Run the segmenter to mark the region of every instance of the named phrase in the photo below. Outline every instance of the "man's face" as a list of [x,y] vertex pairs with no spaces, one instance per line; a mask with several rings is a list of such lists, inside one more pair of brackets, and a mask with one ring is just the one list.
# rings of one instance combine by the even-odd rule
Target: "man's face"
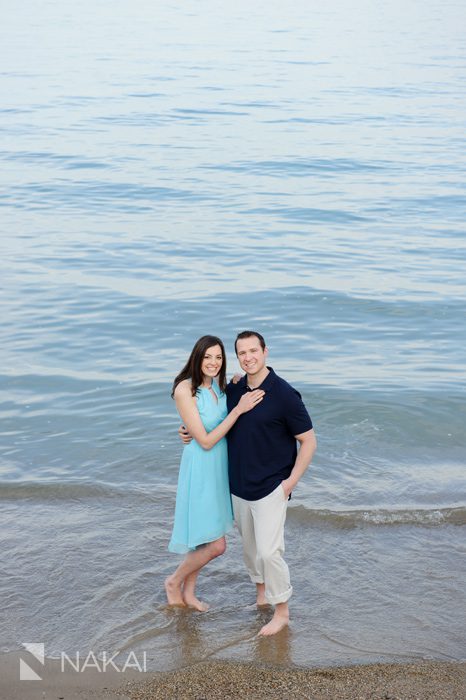
[[267,354],[268,354],[267,348],[262,349],[259,339],[255,336],[237,340],[237,355],[241,368],[249,375],[254,375],[261,371],[266,365]]

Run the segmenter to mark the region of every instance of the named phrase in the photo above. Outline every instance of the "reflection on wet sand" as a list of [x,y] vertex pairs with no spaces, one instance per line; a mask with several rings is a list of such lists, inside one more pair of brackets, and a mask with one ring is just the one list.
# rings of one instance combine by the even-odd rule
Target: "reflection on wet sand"
[[[292,632],[289,625],[275,635],[268,637],[258,636],[253,647],[253,661],[257,664],[269,664],[275,666],[292,666],[291,649],[291,644]],[[267,622],[270,617],[270,613],[267,615],[263,615],[264,623],[260,619],[261,626]],[[258,616],[259,617],[263,611],[259,611]]]
[[[166,650],[170,658],[170,666],[179,667],[193,664],[211,658],[224,658],[226,652],[229,657],[248,649],[247,656],[257,664],[292,666],[291,644],[292,632],[288,627],[272,637],[259,637],[258,632],[271,616],[272,608],[256,610],[249,605],[247,608],[218,610],[210,613],[198,613],[188,608],[167,608],[167,614],[172,617],[170,648]],[[222,631],[217,621],[220,615],[226,624]]]

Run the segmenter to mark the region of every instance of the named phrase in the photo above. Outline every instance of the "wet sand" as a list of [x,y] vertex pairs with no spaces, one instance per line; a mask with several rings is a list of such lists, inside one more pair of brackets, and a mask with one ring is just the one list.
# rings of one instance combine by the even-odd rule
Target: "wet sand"
[[47,659],[41,674],[42,680],[19,681],[19,658],[26,658],[24,651],[0,655],[0,700],[92,700],[96,698],[111,700],[234,700],[290,700],[295,698],[345,700],[463,700],[466,696],[466,663],[429,661],[401,664],[376,664],[308,669],[296,668],[280,668],[249,663],[203,662],[177,671],[153,673],[140,673],[136,671],[119,672],[110,670],[103,673],[91,668],[79,673],[68,670],[62,672],[59,661]]
[[[0,700],[90,700],[96,698],[106,698],[106,700],[123,700],[131,696],[118,691],[122,684],[126,685],[142,677],[146,679],[153,674],[143,674],[136,671],[126,670],[123,674],[109,667],[105,672],[100,672],[94,668],[89,668],[82,672],[71,671],[67,666],[63,672],[60,660],[46,658],[43,666],[26,651],[15,652],[0,654]],[[20,680],[20,660],[24,660],[42,680]]]

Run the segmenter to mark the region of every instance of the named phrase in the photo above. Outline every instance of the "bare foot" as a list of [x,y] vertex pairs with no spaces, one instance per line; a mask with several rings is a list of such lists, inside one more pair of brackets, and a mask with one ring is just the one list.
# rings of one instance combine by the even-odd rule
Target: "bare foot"
[[187,606],[201,612],[206,612],[209,608],[208,604],[201,601],[194,595],[184,593],[184,601]]
[[271,636],[279,632],[286,627],[289,623],[289,616],[287,615],[277,614],[276,611],[271,621],[267,624],[259,631],[258,636]]
[[180,606],[185,606],[185,602],[182,595],[181,584],[177,584],[172,581],[172,577],[167,577],[164,582],[167,599],[169,605]]
[[265,597],[266,596],[258,596],[256,602],[257,607],[266,607],[270,606]]

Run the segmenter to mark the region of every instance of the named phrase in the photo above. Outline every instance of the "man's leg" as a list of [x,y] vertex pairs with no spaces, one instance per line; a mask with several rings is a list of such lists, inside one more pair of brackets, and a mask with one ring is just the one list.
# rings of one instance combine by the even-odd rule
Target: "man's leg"
[[252,513],[254,521],[255,538],[258,558],[261,563],[265,582],[265,597],[268,602],[275,605],[275,612],[271,621],[261,629],[259,634],[264,635],[275,634],[288,624],[289,620],[288,601],[291,596],[292,592],[288,567],[283,558],[284,548],[284,529],[288,501],[280,484],[273,492],[263,499],[253,502]]
[[244,561],[252,582],[256,583],[257,605],[263,605],[267,603],[265,596],[265,587],[262,567],[257,555],[254,527],[254,522],[251,510],[251,503],[232,494],[232,502],[235,522],[242,539],[243,553]]
[[262,606],[267,606],[269,605],[265,596],[265,583],[256,583],[256,602],[257,606],[261,607]]

